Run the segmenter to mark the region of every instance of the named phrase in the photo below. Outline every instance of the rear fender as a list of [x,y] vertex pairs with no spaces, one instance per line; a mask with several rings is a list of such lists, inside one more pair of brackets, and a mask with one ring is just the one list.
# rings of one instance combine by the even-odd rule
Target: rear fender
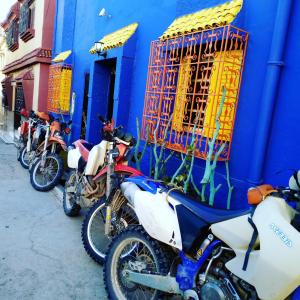
[[87,141],[81,139],[79,140],[78,140],[73,143],[75,146],[75,147],[79,149],[80,153],[84,160],[85,161],[87,162],[88,161],[89,153],[90,151],[86,149],[83,145],[85,143],[87,143]]
[[[129,175],[130,176],[141,176],[142,174],[141,172],[136,169],[133,168],[129,166],[123,165],[119,165],[117,164],[114,169],[114,172],[119,173],[125,173]],[[106,175],[108,167],[107,166],[100,170],[100,171],[93,179],[94,181],[98,181],[100,180],[102,176]]]

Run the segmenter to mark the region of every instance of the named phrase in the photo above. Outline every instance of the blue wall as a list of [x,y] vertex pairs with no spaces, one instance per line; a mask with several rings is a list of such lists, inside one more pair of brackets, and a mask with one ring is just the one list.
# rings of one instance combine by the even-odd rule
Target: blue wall
[[[93,98],[93,89],[95,85],[92,74],[99,59],[96,55],[89,54],[89,50],[94,43],[105,35],[134,22],[139,22],[138,30],[125,46],[108,51],[108,58],[117,58],[117,68],[115,94],[115,108],[114,117],[135,135],[136,131],[136,116],[140,121],[142,116],[150,46],[150,42],[158,38],[176,17],[225,2],[216,0],[179,0],[143,1],[133,0],[129,1],[105,0],[95,2],[80,0],[60,0],[57,9],[54,54],[65,50],[72,49],[73,77],[73,90],[76,95],[76,102],[73,120],[73,139],[78,139],[80,133],[85,73],[91,72],[91,79],[89,92],[90,106],[88,136],[92,142],[100,138],[98,121],[95,117]],[[263,88],[275,19],[278,0],[245,0],[242,10],[234,22],[235,25],[249,32],[249,40],[231,152],[230,169],[233,184],[236,188],[234,194],[233,207],[246,206],[246,190],[250,186],[249,175],[254,144],[257,131],[257,123],[260,113]],[[291,19],[284,60],[285,64],[282,74],[273,117],[272,128],[269,138],[268,150],[263,169],[263,180],[275,184],[286,185],[290,172],[277,173],[277,171],[292,168],[299,168],[299,162],[300,144],[297,140],[297,126],[300,120],[299,113],[298,97],[296,93],[300,72],[300,59],[298,54],[300,49],[299,37],[300,29],[297,25],[300,15],[300,1],[295,1]],[[221,162],[218,167],[217,180],[223,183],[223,190],[218,194],[217,205],[224,206],[227,192],[224,179],[225,169]],[[203,173],[204,161],[197,160],[194,172],[198,182]],[[104,6],[111,18],[98,16],[99,12]],[[175,159],[169,168],[171,172],[177,168],[179,161]],[[147,173],[147,159],[143,169]]]

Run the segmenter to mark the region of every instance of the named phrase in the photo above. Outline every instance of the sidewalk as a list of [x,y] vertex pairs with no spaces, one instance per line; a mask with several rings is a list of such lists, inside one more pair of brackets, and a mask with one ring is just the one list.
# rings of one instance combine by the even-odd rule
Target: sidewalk
[[6,144],[14,144],[15,140],[15,135],[18,134],[14,131],[13,118],[13,112],[7,111],[4,110],[3,107],[0,107],[0,140],[4,142]]
[[31,187],[27,170],[22,168],[16,159],[16,150],[14,146],[5,144],[0,141],[0,241],[0,299],[11,300],[20,299],[24,300],[47,299],[106,299],[102,278],[102,268],[91,260],[86,254],[81,242],[80,230],[81,230],[82,217],[72,219],[65,216],[60,203],[53,193],[41,193],[36,191]]

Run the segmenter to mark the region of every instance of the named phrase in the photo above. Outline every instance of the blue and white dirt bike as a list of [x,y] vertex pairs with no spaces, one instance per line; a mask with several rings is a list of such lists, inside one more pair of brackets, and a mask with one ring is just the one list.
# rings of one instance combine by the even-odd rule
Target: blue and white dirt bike
[[120,185],[125,196],[133,207],[141,225],[129,227],[118,235],[112,242],[108,251],[104,271],[105,285],[110,299],[156,299],[170,295],[178,295],[185,299],[230,300],[247,299],[251,300],[258,299],[279,300],[284,299],[299,299],[300,271],[300,244],[299,221],[297,209],[300,186],[300,171],[290,181],[290,188],[270,190],[258,187],[248,194],[252,207],[246,210],[230,211],[211,208],[196,201],[177,191],[171,191],[143,177],[131,178]]

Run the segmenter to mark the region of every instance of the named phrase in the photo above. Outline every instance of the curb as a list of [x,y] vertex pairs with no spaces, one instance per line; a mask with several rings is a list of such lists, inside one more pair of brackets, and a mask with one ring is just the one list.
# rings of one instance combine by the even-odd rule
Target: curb
[[54,188],[51,192],[56,198],[60,206],[62,206],[63,200],[63,187],[62,185],[58,185],[54,187]]
[[15,142],[14,141],[10,141],[6,138],[5,138],[3,134],[0,134],[0,140],[2,140],[5,144],[10,145],[12,145],[17,146]]

